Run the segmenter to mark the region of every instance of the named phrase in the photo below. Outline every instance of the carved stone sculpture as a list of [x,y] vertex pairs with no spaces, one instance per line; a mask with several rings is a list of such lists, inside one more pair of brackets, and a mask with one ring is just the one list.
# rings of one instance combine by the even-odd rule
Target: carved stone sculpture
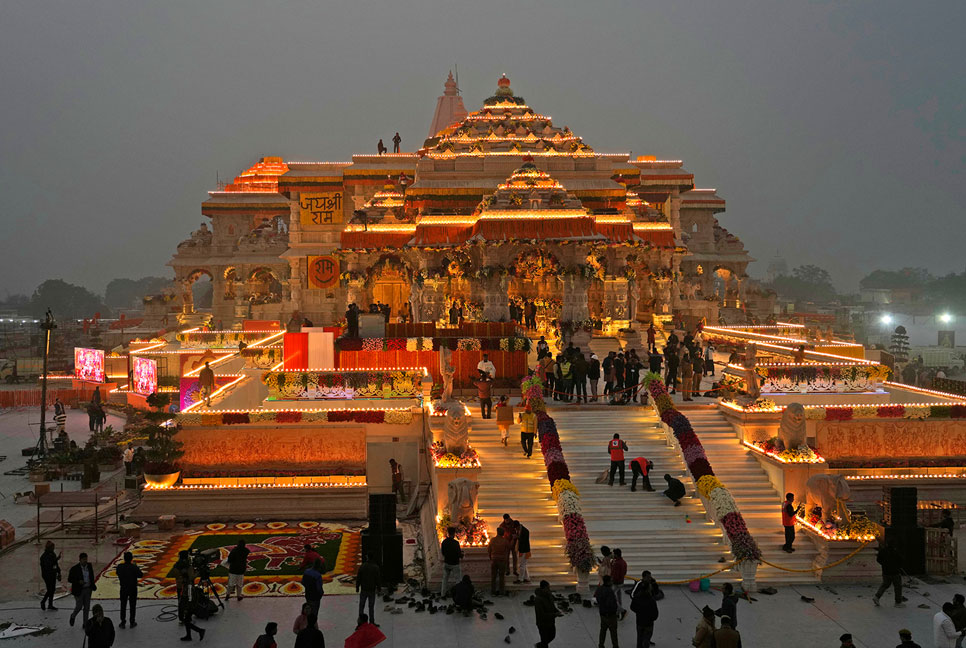
[[469,418],[466,416],[464,406],[461,402],[456,401],[448,404],[444,421],[444,431],[443,442],[447,452],[459,456],[467,449],[469,441]]
[[795,449],[800,447],[806,445],[806,426],[805,411],[803,405],[799,403],[790,403],[783,411],[779,427],[778,436],[785,449]]
[[411,306],[413,322],[421,322],[422,307],[423,299],[423,286],[414,282],[411,287],[409,302]]
[[629,328],[633,329],[633,326],[637,318],[637,312],[639,297],[639,291],[638,284],[635,278],[631,277],[628,281],[627,288],[628,318],[630,321]]
[[441,347],[439,355],[440,367],[440,371],[443,381],[443,388],[442,401],[446,403],[452,402],[453,382],[455,373],[455,369],[450,363],[451,351]]
[[753,343],[749,343],[746,347],[744,357],[742,364],[745,369],[745,382],[748,393],[752,400],[756,400],[760,395],[760,383],[755,369],[757,361],[757,346]]
[[478,493],[480,487],[479,483],[466,478],[457,478],[448,483],[448,500],[446,508],[452,523],[470,524],[476,514]]
[[826,473],[814,475],[808,479],[805,486],[806,494],[806,507],[809,514],[816,505],[821,507],[824,520],[847,522],[851,519],[846,503],[850,500],[850,488],[843,475],[834,475]]

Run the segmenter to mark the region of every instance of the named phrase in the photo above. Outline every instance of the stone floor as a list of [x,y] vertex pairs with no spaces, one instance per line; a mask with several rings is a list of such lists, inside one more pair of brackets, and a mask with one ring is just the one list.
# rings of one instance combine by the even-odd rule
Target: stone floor
[[[943,601],[950,599],[955,591],[966,591],[966,584],[957,585],[920,585],[907,589],[909,601],[905,609],[897,610],[884,600],[882,608],[871,604],[872,586],[845,586],[841,587],[799,586],[780,587],[776,596],[756,595],[754,602],[741,601],[737,610],[744,646],[836,646],[839,635],[850,631],[858,647],[896,646],[898,628],[909,628],[923,646],[931,645],[931,619]],[[532,608],[522,605],[524,594],[508,599],[498,599],[486,619],[414,612],[410,608],[400,615],[390,615],[377,608],[376,617],[387,637],[386,647],[442,645],[470,648],[497,647],[508,635],[511,645],[530,646],[537,641]],[[199,624],[209,630],[204,645],[223,647],[248,647],[269,620],[278,622],[280,629],[278,643],[282,648],[295,643],[290,628],[302,602],[296,598],[261,598],[229,603],[225,611]],[[660,615],[653,639],[657,646],[689,646],[701,606],[716,606],[720,599],[719,593],[693,593],[682,587],[666,588],[666,598],[659,603]],[[5,640],[4,646],[41,646],[55,648],[80,645],[82,638],[80,627],[68,627],[69,597],[58,602],[60,611],[44,613],[38,608],[37,599],[0,605],[0,621],[47,625],[55,631],[45,636]],[[169,604],[145,601],[139,610],[139,627],[118,631],[115,647],[136,646],[147,648],[171,645],[181,633],[176,621],[164,619]],[[340,646],[352,630],[358,604],[355,596],[330,596],[323,601],[320,625],[329,646]],[[558,620],[556,648],[595,647],[599,625],[596,610],[582,608]],[[620,644],[633,647],[635,631],[631,615],[619,627]],[[105,610],[116,624],[118,605],[110,601]],[[496,620],[496,611],[505,615],[505,620]],[[802,601],[802,596],[816,599],[812,603]],[[517,632],[507,635],[511,625]]]

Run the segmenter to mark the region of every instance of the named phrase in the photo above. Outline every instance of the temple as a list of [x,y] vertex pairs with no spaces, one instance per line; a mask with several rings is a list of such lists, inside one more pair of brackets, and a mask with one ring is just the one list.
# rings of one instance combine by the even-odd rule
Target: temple
[[[560,127],[514,92],[506,75],[480,109],[467,114],[451,73],[437,102],[429,137],[415,153],[353,155],[351,162],[294,162],[266,156],[202,202],[202,214],[211,220],[180,244],[170,264],[175,270],[176,285],[164,299],[148,299],[151,324],[175,315],[183,325],[210,322],[219,329],[236,327],[244,320],[286,320],[294,313],[319,322],[339,322],[348,304],[387,303],[391,321],[441,321],[455,304],[465,321],[509,321],[512,305],[536,307],[540,330],[590,328],[614,331],[658,317],[678,316],[712,323],[744,323],[768,316],[774,302],[748,283],[746,268],[751,260],[740,240],[719,225],[716,215],[725,210],[725,201],[713,189],[695,189],[693,175],[678,161],[597,152],[567,127]],[[214,284],[210,312],[194,304],[190,285],[206,275]]]

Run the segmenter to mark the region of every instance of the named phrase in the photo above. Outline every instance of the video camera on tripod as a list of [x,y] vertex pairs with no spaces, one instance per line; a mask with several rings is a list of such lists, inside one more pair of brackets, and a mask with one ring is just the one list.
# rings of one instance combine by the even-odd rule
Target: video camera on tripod
[[195,549],[197,550],[189,550],[190,559],[196,575],[200,580],[210,579],[211,569],[211,563],[220,560],[220,552],[216,549],[206,551]]
[[211,580],[211,563],[219,561],[221,552],[217,549],[207,550],[189,550],[191,565],[198,580],[197,585],[193,585],[191,598],[192,612],[196,617],[204,619],[208,618],[217,612],[219,605],[223,610],[225,606]]

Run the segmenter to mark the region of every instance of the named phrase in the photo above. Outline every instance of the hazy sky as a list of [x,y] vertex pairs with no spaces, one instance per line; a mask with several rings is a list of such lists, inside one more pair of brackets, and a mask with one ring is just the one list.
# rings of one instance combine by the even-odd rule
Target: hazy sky
[[0,293],[31,291],[42,279],[59,277],[101,291],[110,278],[172,273],[165,265],[179,242],[201,223],[200,204],[217,179],[230,178],[263,155],[282,155],[288,160],[346,160],[354,152],[374,152],[376,139],[401,132],[405,151],[424,140],[447,71],[457,63],[466,107],[473,111],[494,89],[499,74],[506,72],[516,93],[561,125],[568,125],[597,150],[683,159],[699,187],[716,187],[729,205],[720,220],[760,260],[751,271],[759,275],[778,250],[790,264],[816,263],[829,269],[840,286],[848,288],[871,269],[919,265],[938,273],[963,270],[966,139],[966,2],[774,2],[601,1],[413,0],[330,2],[165,1],[161,2],[59,2],[3,0],[0,4],[0,214],[6,233],[0,246]]

